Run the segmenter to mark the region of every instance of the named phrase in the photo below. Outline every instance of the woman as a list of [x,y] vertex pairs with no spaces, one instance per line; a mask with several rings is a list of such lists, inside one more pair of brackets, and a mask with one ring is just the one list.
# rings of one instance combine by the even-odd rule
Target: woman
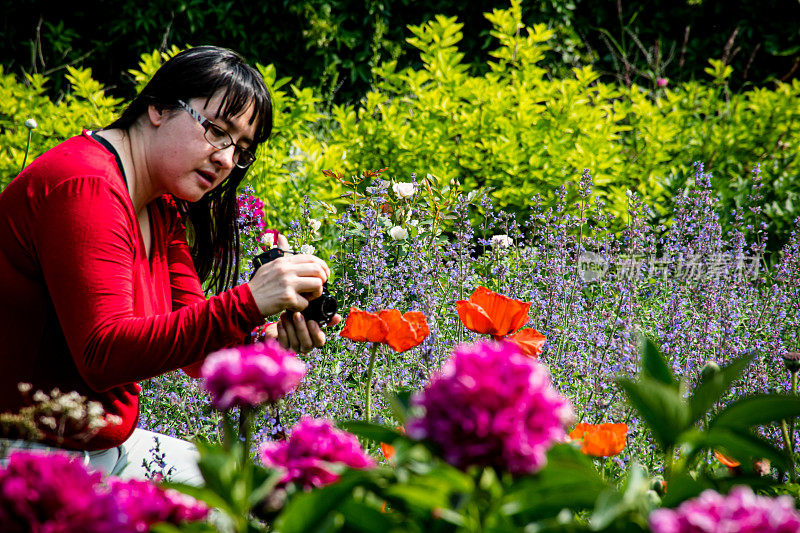
[[[135,429],[138,415],[138,382],[181,367],[194,376],[207,353],[240,343],[270,315],[286,311],[269,334],[294,351],[306,351],[325,343],[325,336],[316,322],[305,323],[300,312],[319,293],[330,272],[324,261],[309,255],[289,255],[261,267],[249,283],[230,288],[237,274],[236,191],[260,143],[268,139],[272,126],[272,107],[267,89],[259,73],[230,50],[205,46],[187,50],[167,61],[116,121],[99,132],[86,132],[53,148],[32,162],[0,195],[0,412],[16,411],[26,403],[17,383],[31,383],[34,390],[73,390],[103,406],[107,414],[118,416],[122,423],[106,426],[87,442],[48,436],[44,443],[87,452],[93,465],[124,477],[142,477],[141,459],[153,445],[153,434]],[[160,448],[174,468],[174,480],[199,482],[191,445],[160,435]],[[206,300],[202,287],[205,282],[219,294]],[[13,446],[30,446],[17,440]]]

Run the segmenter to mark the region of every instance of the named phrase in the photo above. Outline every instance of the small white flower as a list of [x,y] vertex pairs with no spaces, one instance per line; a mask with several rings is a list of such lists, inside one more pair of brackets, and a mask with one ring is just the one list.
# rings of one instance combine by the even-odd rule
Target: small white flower
[[415,184],[406,182],[402,182],[400,183],[395,183],[392,188],[392,189],[399,197],[404,198],[408,198],[414,195],[415,191]]
[[408,235],[408,231],[400,226],[395,226],[390,229],[388,233],[389,233],[390,237],[396,241],[404,240]]
[[262,244],[266,247],[268,248],[272,248],[274,246],[275,242],[275,237],[274,233],[270,232],[262,235],[261,240]]
[[27,129],[32,130],[37,128],[38,124],[36,120],[32,118],[30,118],[26,120],[24,124]]
[[321,221],[311,218],[309,218],[308,221],[309,226],[314,233],[318,232],[321,227]]
[[315,247],[313,245],[305,244],[300,246],[300,253],[302,254],[313,255],[315,251]]
[[346,151],[343,151],[341,159],[344,161],[346,159],[347,153]]
[[28,393],[32,389],[32,385],[31,383],[21,382],[22,383],[18,383],[18,390],[22,393]]
[[491,240],[492,247],[505,248],[510,248],[513,244],[513,240],[507,235],[494,235]]

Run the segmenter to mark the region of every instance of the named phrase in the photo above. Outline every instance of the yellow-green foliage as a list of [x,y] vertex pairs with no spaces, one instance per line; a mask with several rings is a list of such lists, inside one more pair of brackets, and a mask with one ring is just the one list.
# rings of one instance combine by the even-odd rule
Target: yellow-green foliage
[[[375,67],[376,87],[355,105],[339,105],[323,116],[319,94],[278,77],[274,67],[257,65],[274,95],[275,133],[262,147],[248,177],[257,195],[265,200],[267,225],[284,228],[301,213],[303,196],[331,203],[341,194],[340,184],[321,173],[326,168],[352,176],[366,170],[388,167],[387,175],[407,182],[412,172],[435,175],[442,184],[457,180],[465,191],[488,186],[498,207],[521,211],[535,193],[548,193],[590,168],[598,195],[616,215],[624,215],[627,205],[626,189],[637,190],[649,204],[668,212],[670,198],[681,191],[692,173],[692,162],[703,161],[714,174],[714,184],[726,205],[744,204],[750,191],[750,168],[759,162],[765,186],[763,209],[779,232],[798,214],[800,123],[800,82],[731,93],[727,87],[731,67],[711,59],[707,80],[653,89],[603,82],[591,65],[573,71],[570,76],[555,79],[544,65],[554,33],[544,25],[523,26],[519,2],[512,2],[511,8],[486,14],[498,45],[483,75],[472,74],[458,49],[462,25],[454,18],[439,16],[424,25],[410,27],[409,44],[419,49],[422,68],[398,70],[391,60]],[[45,77],[35,75],[21,82],[1,70],[0,105],[0,189],[20,170],[27,138],[26,118],[40,122],[32,137],[32,156],[83,129],[107,125],[121,109],[121,103],[107,96],[88,70],[70,69],[71,92],[56,103],[44,96]],[[129,71],[141,88],[164,60],[178,50],[143,55],[138,70]]]
[[409,43],[419,49],[422,69],[396,71],[394,62],[383,64],[378,71],[380,81],[356,108],[341,105],[332,111],[338,128],[331,132],[328,149],[346,150],[348,158],[336,168],[350,174],[360,169],[389,167],[390,173],[406,177],[412,172],[429,172],[447,179],[456,178],[468,188],[480,186],[495,188],[493,194],[499,207],[522,208],[534,193],[543,193],[579,176],[583,168],[590,168],[599,195],[617,215],[624,214],[627,204],[626,189],[638,190],[653,206],[682,189],[694,161],[704,161],[715,176],[715,185],[727,201],[746,198],[752,164],[761,163],[765,183],[781,184],[767,199],[767,210],[785,221],[791,216],[791,201],[800,191],[800,163],[795,156],[800,138],[800,128],[793,126],[800,118],[800,84],[779,84],[775,90],[757,89],[730,95],[725,84],[731,70],[719,61],[709,61],[710,84],[697,82],[654,90],[598,82],[599,74],[587,65],[564,79],[553,79],[541,65],[554,33],[543,25],[523,26],[518,1],[511,8],[486,15],[495,27],[491,34],[499,43],[485,75],[470,75],[458,49],[462,25],[454,18],[439,17],[423,25],[410,28]]

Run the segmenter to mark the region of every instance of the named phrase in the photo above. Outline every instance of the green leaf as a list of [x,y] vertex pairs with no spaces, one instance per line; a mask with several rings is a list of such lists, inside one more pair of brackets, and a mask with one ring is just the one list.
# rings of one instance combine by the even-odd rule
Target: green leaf
[[651,379],[641,378],[637,383],[626,379],[618,379],[617,382],[628,397],[629,401],[648,425],[654,436],[664,450],[675,445],[678,435],[684,431],[689,425],[689,410],[678,390],[673,387]]
[[331,513],[342,505],[343,501],[351,496],[353,489],[364,481],[364,476],[359,472],[349,471],[347,475],[343,475],[338,482],[310,492],[299,493],[293,496],[275,521],[275,530],[284,533],[298,533],[318,530],[319,526],[328,521]]
[[779,469],[788,470],[790,466],[790,460],[783,450],[779,449],[763,438],[753,434],[749,430],[730,427],[715,427],[705,433],[704,445],[709,448],[721,448],[728,455],[745,465],[749,465],[751,461],[765,458],[769,460]]
[[640,348],[642,368],[642,375],[653,379],[656,381],[668,386],[678,387],[678,383],[660,350],[652,340],[644,336],[640,341]]
[[700,419],[730,388],[732,383],[738,379],[746,368],[751,363],[756,351],[750,351],[750,352],[734,360],[709,379],[701,381],[694,389],[688,401],[691,413],[691,421],[692,423]]
[[749,428],[755,426],[767,424],[785,419],[800,417],[800,397],[788,395],[771,394],[755,395],[743,398],[730,405],[717,415],[710,423],[710,427]]
[[597,497],[609,487],[598,474],[594,464],[574,446],[567,444],[555,445],[548,453],[547,464],[537,475],[524,477],[511,488],[501,504],[502,513],[507,516],[522,515],[527,519],[539,519],[557,515],[563,508],[575,511],[584,510],[593,508]]
[[391,514],[383,513],[364,502],[351,500],[344,501],[338,508],[338,511],[342,513],[345,519],[345,526],[348,531],[358,531],[366,533],[380,532],[384,531],[388,532],[394,525],[394,521]]
[[403,434],[381,425],[363,421],[351,420],[338,423],[337,425],[342,429],[360,437],[376,443],[391,443],[397,440],[406,438]]
[[708,483],[704,483],[691,477],[688,472],[682,471],[673,475],[666,479],[666,484],[667,490],[662,499],[662,503],[663,507],[674,507],[686,500],[696,497],[706,489],[711,488]]

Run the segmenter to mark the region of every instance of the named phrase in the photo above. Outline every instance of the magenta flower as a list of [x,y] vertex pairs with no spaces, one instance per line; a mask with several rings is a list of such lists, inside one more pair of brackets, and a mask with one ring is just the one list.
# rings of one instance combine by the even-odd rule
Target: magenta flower
[[263,444],[260,451],[261,459],[265,466],[282,470],[286,473],[281,481],[281,485],[293,483],[307,490],[330,484],[338,480],[340,471],[344,466],[359,469],[368,469],[375,466],[375,461],[366,454],[354,435],[334,428],[330,421],[303,417],[293,428],[290,438],[285,441],[273,441]]
[[668,80],[665,78],[658,78],[656,81],[656,83],[657,87],[662,88],[667,86],[668,84]]
[[203,364],[201,370],[201,377],[205,378],[205,388],[211,393],[213,406],[220,410],[227,410],[235,406],[242,407],[254,407],[265,402],[275,402],[296,388],[306,373],[306,365],[291,352],[283,348],[274,339],[266,342],[220,350],[209,355]]
[[566,438],[565,426],[572,422],[573,412],[570,403],[552,387],[548,370],[543,364],[522,354],[515,343],[486,341],[459,347],[426,387],[412,397],[412,405],[424,408],[424,415],[410,418],[407,427],[408,436],[417,439],[428,439],[439,445],[445,461],[464,470],[471,465],[490,466],[516,474],[532,473],[543,467],[546,461],[546,452],[553,444]]
[[147,481],[110,479],[108,484],[119,505],[127,517],[127,522],[133,531],[144,533],[150,531],[152,525],[165,522],[175,525],[203,520],[207,517],[209,510],[207,506],[191,497],[171,489],[164,489],[152,482]]
[[126,516],[109,490],[102,485],[102,473],[88,471],[80,459],[61,453],[57,454],[26,452],[10,453],[6,467],[0,470],[0,531],[7,533],[25,532],[62,533],[76,532],[93,533],[115,533],[132,531],[126,520]]
[[685,501],[676,509],[659,509],[651,513],[649,517],[650,527],[654,533],[675,533],[733,531],[740,533],[787,533],[800,531],[800,513],[795,509],[792,497],[787,494],[773,498],[755,495],[748,486],[738,486],[733,488],[726,497],[710,489],[705,491],[695,499]]
[[203,520],[208,515],[208,508],[190,497],[171,490],[165,490],[150,481],[125,481],[111,479],[104,485],[102,473],[89,471],[80,458],[62,453],[46,453],[41,452],[14,452],[9,456],[7,466],[0,470],[0,529],[3,533],[30,532],[53,533],[120,533],[147,532],[154,523],[165,522],[173,524]]

